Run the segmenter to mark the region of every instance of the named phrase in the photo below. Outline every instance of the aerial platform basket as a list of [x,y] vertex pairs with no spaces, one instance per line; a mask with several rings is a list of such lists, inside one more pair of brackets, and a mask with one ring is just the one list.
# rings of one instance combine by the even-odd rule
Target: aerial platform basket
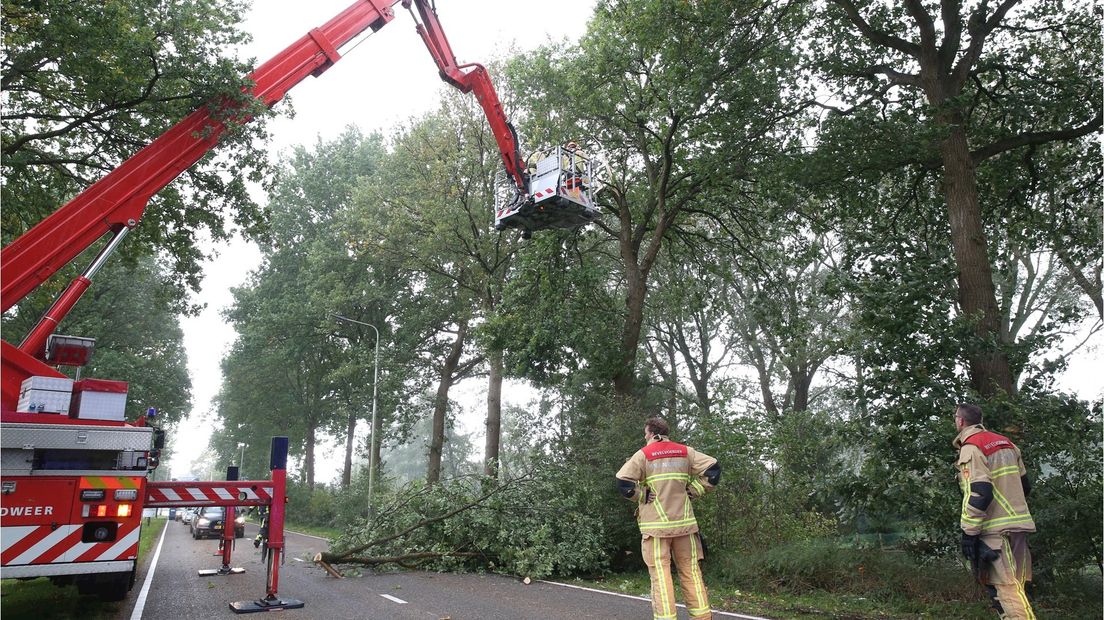
[[519,228],[526,239],[534,231],[551,228],[573,229],[587,224],[598,218],[598,211],[594,198],[593,163],[576,150],[557,147],[550,150],[536,153],[530,160],[528,195],[519,196],[503,173],[500,178],[501,182],[496,183],[496,229]]

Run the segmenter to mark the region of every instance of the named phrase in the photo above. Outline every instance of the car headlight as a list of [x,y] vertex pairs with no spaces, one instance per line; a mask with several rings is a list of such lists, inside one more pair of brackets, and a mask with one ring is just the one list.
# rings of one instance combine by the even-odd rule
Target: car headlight
[[236,518],[235,521],[237,524],[242,525],[244,524],[246,520],[244,516],[243,516]]
[[197,525],[202,526],[206,526],[210,524],[210,520],[206,518],[201,518],[197,521]]

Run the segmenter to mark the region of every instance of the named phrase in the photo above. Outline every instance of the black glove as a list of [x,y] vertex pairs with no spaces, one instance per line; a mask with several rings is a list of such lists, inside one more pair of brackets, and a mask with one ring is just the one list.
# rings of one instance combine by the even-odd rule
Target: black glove
[[961,537],[960,550],[967,560],[974,562],[978,559],[978,551],[981,544],[978,536],[967,534],[963,532]]

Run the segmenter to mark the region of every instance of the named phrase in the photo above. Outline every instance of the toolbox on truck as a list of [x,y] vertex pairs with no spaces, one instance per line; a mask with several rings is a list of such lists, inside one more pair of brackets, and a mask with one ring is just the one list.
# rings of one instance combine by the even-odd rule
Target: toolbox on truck
[[79,419],[125,421],[125,407],[127,398],[128,386],[127,382],[96,379],[84,379],[74,383],[70,413],[70,417]]

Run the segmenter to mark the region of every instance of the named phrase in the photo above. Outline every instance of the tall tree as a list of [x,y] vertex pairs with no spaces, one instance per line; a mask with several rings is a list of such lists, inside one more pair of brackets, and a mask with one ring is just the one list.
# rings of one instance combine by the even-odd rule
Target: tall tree
[[623,397],[634,396],[636,363],[643,330],[650,277],[665,243],[673,236],[690,233],[695,223],[738,208],[738,190],[764,154],[780,150],[778,125],[792,113],[780,97],[787,83],[780,68],[794,65],[789,38],[799,14],[798,4],[789,2],[766,5],[756,2],[667,3],[655,0],[601,2],[580,45],[560,56],[540,53],[518,64],[519,80],[534,102],[529,126],[536,137],[549,140],[573,138],[607,157],[609,166],[600,200],[606,220],[598,224],[609,236],[619,263],[624,309],[620,330],[619,361],[610,378],[615,392]]
[[[847,102],[845,113],[878,110],[867,117],[860,151],[868,151],[851,164],[852,169],[907,163],[939,169],[957,272],[957,295],[960,309],[974,324],[975,342],[965,350],[972,386],[979,394],[1016,393],[1014,374],[1001,333],[1001,321],[982,201],[978,193],[978,167],[1008,152],[1029,153],[1053,143],[1075,142],[1100,131],[1102,121],[1100,100],[1098,8],[1054,3],[1023,4],[1018,0],[1004,0],[998,4],[945,0],[937,7],[915,0],[897,4],[833,0],[822,12],[817,38],[831,44],[813,47],[838,99]],[[884,146],[875,156],[871,144]]]
[[[516,246],[510,238],[493,231],[494,179],[501,166],[501,158],[482,111],[472,98],[449,92],[437,112],[420,119],[396,138],[390,173],[373,184],[363,197],[366,221],[372,219],[371,210],[385,216],[371,233],[383,237],[381,244],[394,260],[422,275],[427,291],[437,295],[439,343],[446,344],[435,367],[438,378],[430,440],[428,478],[432,483],[440,478],[449,391],[456,382],[471,375],[486,364],[488,378],[484,472],[491,477],[496,475],[501,432],[501,398],[504,373],[503,352],[496,339],[480,338],[473,325],[494,312],[501,300],[508,267]],[[394,219],[394,213],[405,215]]]
[[351,476],[352,444],[348,436],[365,410],[364,400],[350,398],[350,386],[339,381],[348,356],[343,353],[344,344],[333,329],[331,312],[351,305],[350,297],[359,293],[360,300],[372,297],[362,287],[363,273],[337,240],[341,215],[349,206],[353,190],[362,179],[372,175],[383,150],[379,136],[366,138],[352,127],[332,142],[319,142],[311,149],[298,147],[282,167],[269,193],[272,216],[271,242],[262,247],[263,262],[247,286],[235,290],[235,305],[228,314],[246,345],[255,348],[263,358],[257,366],[266,370],[254,378],[263,381],[264,389],[284,396],[295,408],[280,407],[281,414],[294,416],[301,424],[300,448],[304,459],[304,477],[309,486],[314,486],[315,448],[322,430],[346,436],[346,466],[342,479],[347,483]]

